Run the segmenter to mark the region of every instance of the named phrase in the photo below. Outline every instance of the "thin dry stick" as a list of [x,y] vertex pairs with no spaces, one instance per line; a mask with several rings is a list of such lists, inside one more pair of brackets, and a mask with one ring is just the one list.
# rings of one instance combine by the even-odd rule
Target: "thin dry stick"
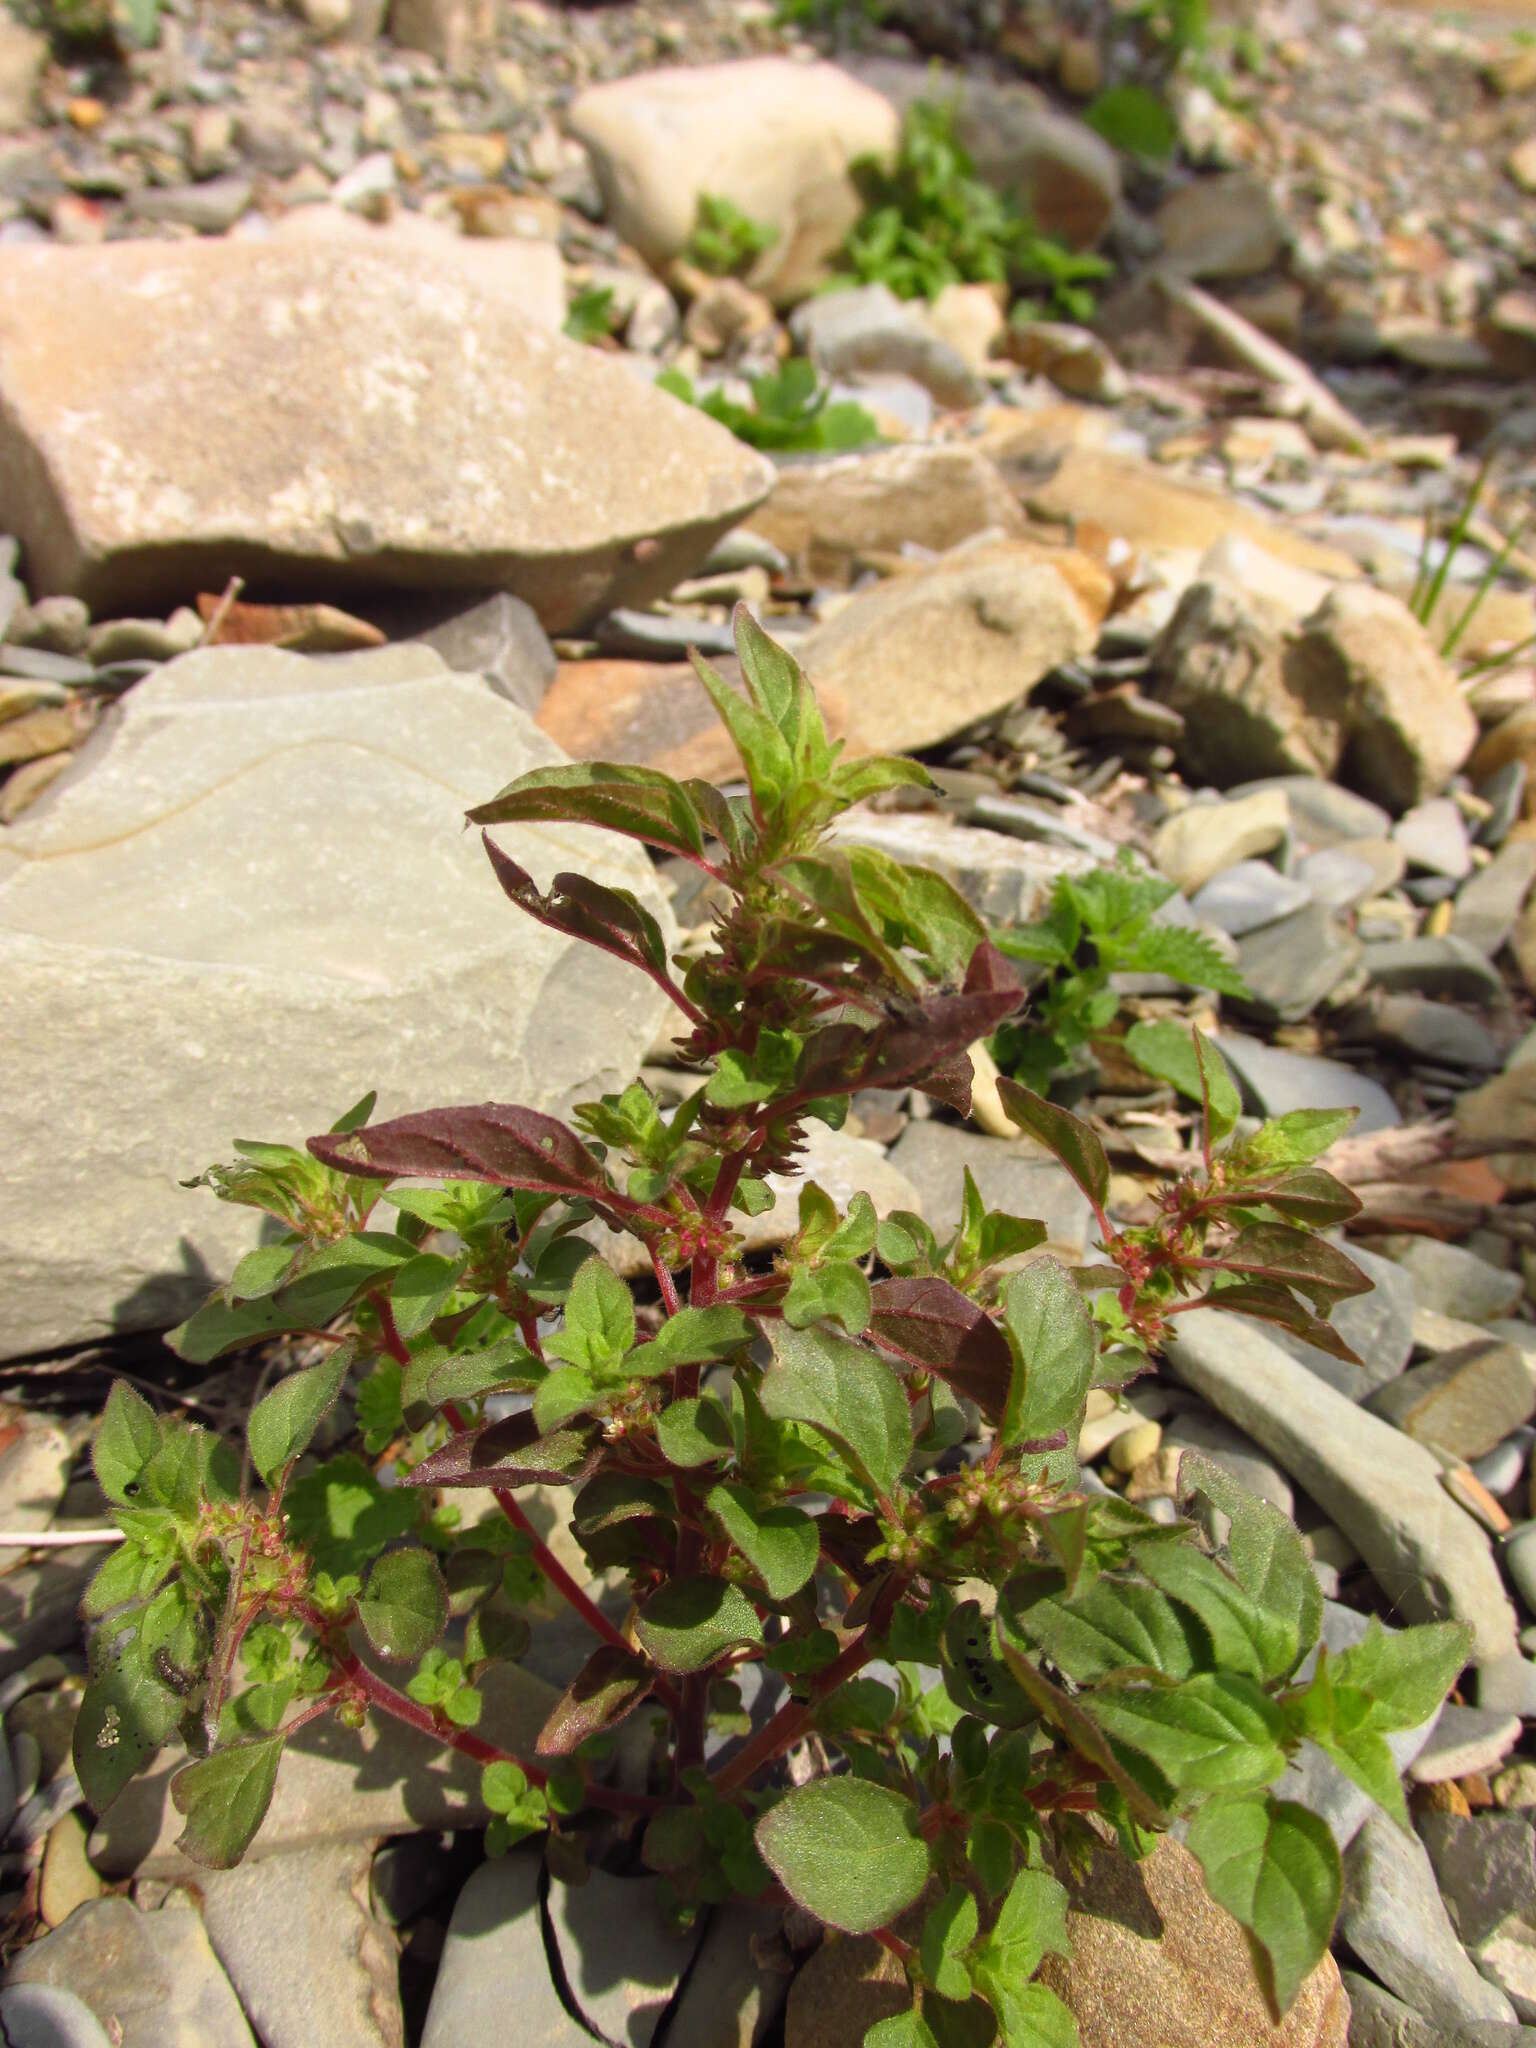
[[219,631],[229,612],[245,587],[245,580],[239,576],[231,576],[217,604],[205,624],[199,646],[207,647],[216,643]]

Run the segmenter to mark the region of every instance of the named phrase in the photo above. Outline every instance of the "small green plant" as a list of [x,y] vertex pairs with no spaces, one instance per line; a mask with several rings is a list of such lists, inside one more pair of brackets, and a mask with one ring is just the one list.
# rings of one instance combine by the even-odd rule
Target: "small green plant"
[[[778,1254],[748,1257],[739,1223],[771,1206],[812,1119],[836,1126],[860,1087],[914,1087],[964,1113],[972,1043],[1018,1009],[1023,993],[967,903],[939,876],[824,836],[835,816],[870,794],[927,779],[908,759],[843,760],[794,661],[740,612],[741,695],[700,661],[695,666],[742,759],[744,797],[632,765],[561,763],[529,772],[469,815],[480,824],[599,826],[696,864],[722,896],[710,951],[676,963],[639,899],[571,872],[542,887],[487,836],[494,874],[519,911],[635,966],[667,994],[695,1089],[669,1119],[641,1081],[557,1118],[512,1104],[453,1106],[370,1124],[371,1098],[304,1148],[245,1142],[206,1182],[278,1227],[172,1341],[195,1364],[285,1332],[305,1357],[250,1410],[243,1449],[115,1384],[94,1442],[95,1471],[125,1534],[85,1594],[92,1641],[73,1754],[84,1796],[100,1811],[174,1734],[190,1752],[169,1783],[185,1854],[216,1869],[236,1863],[261,1827],[287,1745],[311,1722],[389,1716],[479,1766],[490,1853],[539,1831],[567,1876],[595,1862],[662,1873],[680,1919],[733,1896],[795,1904],[832,1928],[875,1935],[903,1963],[912,2009],[867,2030],[864,2048],[1072,2044],[1076,2023],[1035,1971],[1067,1942],[1063,1869],[1103,1850],[1094,1815],[1135,1855],[1179,1821],[1215,1895],[1253,1935],[1279,2013],[1324,1953],[1341,1895],[1340,1860],[1324,1821],[1269,1789],[1306,1738],[1408,1826],[1388,1733],[1426,1720],[1469,1653],[1461,1624],[1369,1635],[1343,1656],[1317,1649],[1322,1597],[1293,1524],[1190,1453],[1180,1483],[1199,1520],[1166,1528],[1131,1503],[1081,1488],[1074,1450],[1088,1392],[1138,1373],[1174,1318],[1206,1302],[1285,1323],[1348,1357],[1325,1314],[1369,1282],[1318,1230],[1359,1206],[1315,1161],[1353,1112],[1292,1113],[1232,1143],[1237,1094],[1213,1047],[1188,1041],[1203,1108],[1203,1160],[1169,1190],[1155,1224],[1117,1232],[1106,1212],[1110,1168],[1093,1128],[1012,1081],[1000,1084],[1007,1111],[1057,1155],[1092,1204],[1109,1264],[1076,1277],[1037,1249],[1044,1226],[986,1208],[968,1176],[960,1226],[942,1243],[922,1220],[806,1183]],[[524,1653],[540,1579],[591,1628],[592,1652],[524,1755],[486,1733],[485,1674]],[[593,1569],[623,1574],[628,1611],[604,1613],[538,1537],[517,1496],[532,1483],[571,1489],[571,1527]],[[634,1292],[593,1247],[618,1233],[639,1249],[652,1278]],[[757,1664],[771,1690],[768,1716],[743,1736],[736,1679]],[[639,1736],[623,1786],[607,1779],[612,1732],[627,1719]],[[345,1404],[402,1483],[388,1485],[348,1441]],[[461,1488],[497,1507],[467,1528],[450,1505]]]
[[1120,1000],[1110,981],[1115,973],[1161,973],[1189,986],[1242,998],[1249,993],[1240,974],[1206,934],[1188,927],[1153,923],[1154,913],[1178,893],[1175,884],[1138,867],[1128,853],[1117,864],[1058,879],[1043,919],[1000,931],[995,942],[1008,957],[1048,970],[1033,992],[1029,1018],[1002,1025],[991,1046],[1000,1068],[1045,1093],[1057,1077],[1079,1065],[1087,1046],[1115,1022]]
[[1149,87],[1132,82],[1109,86],[1097,95],[1084,112],[1084,121],[1116,149],[1152,162],[1166,161],[1174,155],[1178,141],[1177,125],[1164,99]]
[[834,36],[841,40],[854,40],[864,26],[877,26],[891,14],[893,0],[779,0],[774,19],[776,24]]
[[695,226],[683,252],[686,260],[710,274],[723,277],[743,274],[777,239],[777,230],[753,219],[726,197],[703,192],[699,198]]
[[752,406],[747,406],[717,388],[699,399],[690,380],[681,371],[669,370],[657,378],[657,386],[690,405],[695,405],[753,447],[778,452],[803,452],[845,450],[866,446],[880,438],[875,419],[854,401],[831,401],[828,389],[820,384],[814,365],[807,358],[791,358],[778,369],[751,378]]
[[587,287],[575,293],[569,302],[562,330],[571,339],[589,345],[607,340],[615,331],[619,322],[613,287]]
[[843,258],[848,271],[862,283],[883,283],[901,298],[933,298],[951,283],[993,283],[1029,293],[1044,292],[1044,302],[1073,320],[1089,317],[1094,305],[1086,283],[1111,275],[1111,266],[1101,257],[1074,251],[1042,232],[1006,197],[976,176],[973,161],[956,134],[953,109],[937,102],[915,102],[905,113],[897,161],[891,169],[869,159],[856,166],[867,208],[849,236]]
[[[1447,529],[1443,531],[1432,510],[1425,514],[1420,551],[1408,604],[1420,624],[1429,629],[1448,583],[1454,559],[1469,533],[1488,484],[1492,457],[1480,465]],[[1450,662],[1504,569],[1520,545],[1531,522],[1523,518],[1490,559],[1461,612],[1442,634],[1439,650],[1442,659]],[[1463,673],[1463,685],[1469,688],[1508,668],[1536,643],[1535,634],[1512,647],[1470,663]],[[1438,563],[1432,561],[1437,539],[1441,548]]]
[[40,23],[49,35],[65,49],[85,50],[95,46],[112,46],[121,51],[153,47],[159,36],[160,0],[41,0]]

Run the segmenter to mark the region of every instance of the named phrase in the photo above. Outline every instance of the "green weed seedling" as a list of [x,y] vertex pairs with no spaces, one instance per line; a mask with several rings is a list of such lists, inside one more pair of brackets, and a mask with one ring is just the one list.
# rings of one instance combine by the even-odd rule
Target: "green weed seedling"
[[[490,1851],[545,1834],[552,1864],[662,1872],[679,1917],[732,1897],[795,1903],[830,1927],[875,1936],[902,1961],[911,2008],[868,2029],[864,2048],[1070,2044],[1076,2023],[1035,1972],[1068,1942],[1063,1868],[1104,1848],[1099,1823],[1136,1855],[1178,1821],[1216,1896],[1251,1933],[1279,2013],[1324,1953],[1340,1897],[1340,1861],[1324,1822],[1271,1789],[1305,1737],[1407,1826],[1388,1733],[1423,1722],[1467,1659],[1468,1631],[1454,1624],[1383,1633],[1297,1676],[1319,1636],[1321,1595],[1291,1521],[1191,1454],[1180,1481],[1197,1521],[1165,1528],[1131,1503],[1082,1488],[1074,1452],[1088,1392],[1138,1373],[1175,1317],[1204,1302],[1278,1321],[1346,1354],[1324,1317],[1367,1281],[1318,1231],[1358,1206],[1314,1161],[1348,1119],[1332,1112],[1284,1116],[1235,1144],[1236,1090],[1214,1050],[1195,1036],[1179,1052],[1204,1104],[1204,1161],[1170,1189],[1155,1225],[1117,1232],[1106,1212],[1110,1170],[1093,1127],[1012,1081],[1000,1084],[1007,1112],[1056,1154],[1098,1216],[1103,1260],[1081,1274],[1040,1253],[1043,1225],[987,1209],[969,1178],[953,1234],[805,1182],[777,1253],[747,1255],[741,1225],[770,1207],[814,1120],[836,1128],[857,1089],[916,1089],[966,1115],[972,1045],[1017,1014],[1023,991],[968,904],[939,876],[825,834],[859,800],[927,778],[910,759],[842,757],[796,664],[741,611],[736,624],[745,695],[694,664],[741,757],[745,796],[629,764],[558,763],[528,772],[469,815],[477,825],[597,825],[694,864],[722,898],[710,950],[676,961],[638,897],[568,871],[543,888],[487,835],[487,858],[516,910],[626,962],[666,993],[693,1090],[670,1116],[641,1080],[559,1118],[495,1101],[370,1121],[371,1098],[306,1146],[247,1142],[204,1178],[221,1199],[263,1210],[277,1231],[172,1338],[196,1365],[284,1335],[300,1361],[254,1404],[241,1451],[118,1382],[95,1437],[95,1471],[125,1534],[85,1595],[92,1642],[73,1755],[86,1800],[102,1811],[174,1736],[188,1753],[170,1781],[185,1854],[216,1869],[236,1863],[261,1827],[288,1744],[312,1722],[391,1717],[480,1766]],[[523,1755],[485,1733],[485,1674],[529,1645],[529,1604],[556,1591],[591,1628],[591,1654]],[[541,1541],[518,1497],[531,1484],[569,1488],[572,1531],[594,1570],[622,1575],[628,1602],[604,1613]],[[736,1680],[762,1665],[778,1705],[743,1739]],[[612,1731],[637,1714],[641,1756],[618,1786],[606,1777]],[[649,1275],[632,1290],[598,1249],[625,1237]],[[466,1487],[496,1510],[466,1527],[452,1505]]]

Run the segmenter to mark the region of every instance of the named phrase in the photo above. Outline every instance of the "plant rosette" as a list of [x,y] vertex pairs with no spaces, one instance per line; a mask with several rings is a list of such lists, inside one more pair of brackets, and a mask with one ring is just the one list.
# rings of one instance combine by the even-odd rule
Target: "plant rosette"
[[[494,873],[518,910],[628,962],[667,993],[694,1089],[669,1115],[640,1081],[557,1118],[489,1102],[370,1122],[371,1097],[307,1147],[247,1142],[204,1178],[221,1199],[262,1209],[278,1230],[172,1338],[193,1364],[280,1338],[293,1365],[250,1411],[244,1451],[115,1385],[95,1439],[95,1471],[125,1534],[86,1592],[90,1668],[73,1744],[81,1789],[99,1811],[174,1737],[187,1753],[170,1782],[186,1855],[213,1868],[236,1863],[263,1824],[288,1742],[313,1720],[391,1716],[480,1765],[491,1852],[541,1833],[552,1868],[661,1872],[678,1918],[730,1897],[795,1904],[831,1928],[873,1935],[902,1959],[911,2010],[869,2028],[865,2048],[927,2048],[961,2038],[1032,2048],[1075,2040],[1075,2022],[1035,1972],[1067,1939],[1062,1870],[1115,1836],[1133,1856],[1178,1822],[1216,1897],[1250,1931],[1278,2014],[1325,1952],[1340,1896],[1339,1858],[1321,1821],[1271,1789],[1305,1738],[1407,1825],[1387,1735],[1428,1717],[1468,1655],[1459,1625],[1383,1632],[1297,1676],[1319,1636],[1321,1596],[1294,1526],[1197,1456],[1180,1466],[1187,1520],[1173,1527],[1080,1485],[1074,1450],[1088,1392],[1143,1372],[1172,1318],[1203,1302],[1277,1321],[1346,1356],[1326,1313],[1368,1283],[1318,1229],[1353,1213],[1354,1198],[1314,1162],[1344,1121],[1331,1111],[1282,1117],[1234,1143],[1238,1091],[1212,1046],[1174,1033],[1141,1050],[1202,1103],[1203,1151],[1149,1226],[1117,1231],[1107,1214],[1109,1167],[1093,1126],[1005,1079],[1004,1106],[1077,1180],[1098,1216],[1103,1258],[1076,1274],[1041,1252],[1042,1225],[987,1209],[967,1176],[961,1225],[942,1242],[922,1219],[805,1185],[778,1250],[749,1254],[740,1226],[774,1202],[768,1175],[793,1172],[812,1119],[837,1127],[858,1088],[914,1089],[967,1114],[971,1047],[1017,1014],[1023,991],[968,904],[940,876],[825,837],[831,820],[864,798],[927,778],[909,759],[842,758],[794,661],[739,612],[743,693],[695,665],[743,760],[745,796],[631,765],[560,764],[528,773],[470,815],[477,824],[596,824],[697,865],[721,900],[709,951],[677,962],[636,897],[568,872],[543,889],[487,837]],[[484,1674],[528,1648],[529,1610],[555,1593],[590,1626],[591,1650],[526,1755],[501,1749],[481,1727]],[[623,1576],[627,1607],[606,1613],[538,1536],[518,1496],[531,1485],[569,1489],[571,1530],[593,1571]],[[641,1246],[651,1279],[632,1290],[601,1256],[616,1233]],[[633,1716],[645,1771],[608,1782],[615,1730]],[[741,1679],[756,1664],[771,1708],[745,1732]],[[464,1527],[455,1499],[490,1489],[497,1513]]]

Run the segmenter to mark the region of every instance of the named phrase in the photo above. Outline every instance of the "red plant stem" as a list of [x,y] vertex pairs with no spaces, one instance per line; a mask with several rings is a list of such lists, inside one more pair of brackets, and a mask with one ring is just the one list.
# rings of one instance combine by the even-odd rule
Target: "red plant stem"
[[[515,1763],[533,1785],[546,1784],[549,1773],[544,1766],[490,1742],[469,1730],[460,1728],[394,1688],[367,1667],[355,1654],[349,1654],[340,1665],[340,1682],[362,1697],[368,1706],[386,1714],[456,1750],[483,1765],[502,1761]],[[628,1793],[618,1789],[589,1783],[584,1794],[590,1803],[617,1812],[649,1813],[658,1809],[663,1802],[645,1795]]]
[[858,1671],[875,1654],[872,1627],[867,1627],[812,1682],[812,1697],[807,1702],[788,1701],[712,1780],[714,1792],[726,1798],[743,1789],[758,1771],[791,1748],[812,1726],[820,1699]]
[[904,1962],[911,1958],[914,1952],[912,1945],[887,1928],[878,1928],[873,1931],[873,1938],[881,1946]]
[[655,1244],[650,1242],[647,1247],[664,1304],[670,1317],[678,1312],[680,1304],[673,1276],[662,1259]]
[[408,1367],[411,1362],[409,1350],[400,1335],[393,1314],[392,1305],[386,1293],[378,1292],[371,1296],[377,1313],[384,1345],[391,1358],[404,1367]]

